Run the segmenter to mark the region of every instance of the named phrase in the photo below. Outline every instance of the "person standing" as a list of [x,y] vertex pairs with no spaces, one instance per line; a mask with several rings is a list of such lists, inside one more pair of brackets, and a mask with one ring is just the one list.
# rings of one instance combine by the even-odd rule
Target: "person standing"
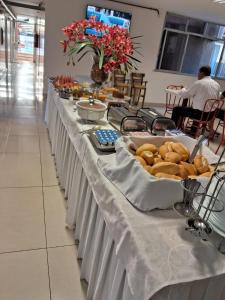
[[192,107],[174,107],[172,114],[172,119],[175,123],[178,128],[181,127],[183,117],[189,117],[197,120],[201,119],[203,110],[206,110],[202,118],[206,120],[208,117],[208,113],[212,107],[205,107],[206,100],[211,99],[219,99],[220,95],[220,85],[214,80],[210,77],[211,73],[211,69],[210,66],[202,66],[199,70],[198,76],[198,80],[194,82],[194,84],[188,89],[183,88],[178,94],[183,98],[191,98],[193,103]]

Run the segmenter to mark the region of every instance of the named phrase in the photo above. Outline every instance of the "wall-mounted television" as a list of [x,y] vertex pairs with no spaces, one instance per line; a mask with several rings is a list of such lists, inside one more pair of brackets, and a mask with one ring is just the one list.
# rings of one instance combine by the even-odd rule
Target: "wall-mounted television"
[[[96,18],[96,21],[99,21],[104,23],[110,26],[114,26],[117,25],[120,27],[128,29],[128,31],[130,30],[130,26],[131,22],[132,14],[127,12],[123,12],[106,8],[89,5],[88,5],[86,9],[86,18],[88,19],[93,16],[97,17]],[[91,29],[87,29],[86,32],[88,34],[101,35],[101,33],[94,31],[96,30]]]

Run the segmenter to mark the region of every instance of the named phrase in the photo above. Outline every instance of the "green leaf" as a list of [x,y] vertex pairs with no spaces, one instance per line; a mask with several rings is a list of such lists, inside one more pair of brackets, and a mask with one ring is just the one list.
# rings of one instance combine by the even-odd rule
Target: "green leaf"
[[99,69],[102,69],[104,58],[104,52],[103,48],[101,48],[99,60]]
[[75,47],[71,47],[68,53],[69,57],[70,56],[74,54],[78,54],[86,47],[91,45],[92,44],[89,40],[88,42],[84,42],[76,44]]
[[131,37],[131,39],[142,38],[144,36],[142,35],[138,36]]
[[135,49],[133,50],[141,56],[144,57],[144,56],[139,50]]
[[132,56],[128,55],[126,56],[128,57],[132,60],[137,61],[135,62],[141,63],[141,61]]
[[92,51],[90,50],[85,51],[82,55],[81,55],[77,61],[80,62],[83,57],[88,53]]

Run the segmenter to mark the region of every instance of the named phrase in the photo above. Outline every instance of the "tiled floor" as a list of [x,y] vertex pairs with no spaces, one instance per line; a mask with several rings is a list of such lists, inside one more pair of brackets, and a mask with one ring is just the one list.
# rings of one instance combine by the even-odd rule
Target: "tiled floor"
[[[80,271],[76,256],[76,250],[72,233],[65,228],[65,201],[58,185],[53,158],[51,154],[47,131],[42,120],[41,92],[42,84],[34,86],[34,72],[32,63],[22,63],[16,66],[16,77],[12,77],[13,82],[9,84],[9,94],[5,89],[0,89],[0,241],[0,300],[85,300],[85,293],[79,278]],[[0,84],[4,86],[4,82]]]

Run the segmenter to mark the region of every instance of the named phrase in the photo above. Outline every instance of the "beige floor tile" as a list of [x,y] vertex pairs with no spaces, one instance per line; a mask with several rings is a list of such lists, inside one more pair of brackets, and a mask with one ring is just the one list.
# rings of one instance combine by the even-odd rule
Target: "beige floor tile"
[[5,152],[6,145],[7,143],[8,136],[3,134],[2,135],[0,131],[0,152]]
[[6,146],[4,150],[5,152],[10,153],[34,153],[36,154],[40,153],[39,144],[39,140],[38,136],[26,135],[16,135],[14,136],[10,135],[7,140]]
[[[36,111],[35,107],[27,106],[19,106],[15,107],[12,111],[11,114],[10,114],[12,118],[26,118],[31,119],[29,118],[34,119],[36,116]],[[33,101],[32,99],[31,101]]]
[[41,155],[42,169],[43,181],[43,185],[46,186],[58,185],[58,180],[56,176],[56,170],[54,160],[54,158],[51,153],[51,148],[48,135],[46,134],[40,134],[40,147]]
[[52,158],[51,149],[51,147],[48,134],[46,133],[47,134],[42,134],[38,135],[40,136],[40,148],[41,154],[43,159],[50,158]]
[[56,171],[53,157],[50,156],[49,153],[44,153],[46,154],[42,154],[41,161],[42,165],[42,169],[43,185],[46,186],[54,186],[58,185],[58,180],[56,176]]
[[43,122],[45,121],[39,120],[37,122],[39,134],[47,134],[48,133],[46,124]]
[[17,122],[14,122],[11,124],[10,135],[38,135],[38,129],[36,124],[29,123],[25,124]]
[[7,252],[25,250],[42,248],[46,248],[43,203],[42,188],[12,188],[10,189],[0,189],[0,234],[1,238],[0,249],[0,253]]
[[46,251],[44,250],[36,250],[34,251],[30,251],[15,253],[4,254],[0,255],[0,299],[5,300],[50,300],[49,289],[49,285],[47,264]]
[[85,292],[81,286],[80,277],[80,272],[79,267],[76,256],[75,247],[71,246],[69,247],[65,247],[59,248],[49,249],[49,264],[51,284],[52,299],[57,300],[86,300]]
[[65,205],[65,201],[59,187],[49,187],[44,189],[44,195],[45,209],[46,223],[47,243],[48,247],[61,246],[66,245],[70,245],[74,244],[73,232],[65,228],[65,218],[66,212]]
[[0,187],[21,187],[38,186],[42,186],[41,173],[40,156],[36,154],[10,153],[0,154]]

